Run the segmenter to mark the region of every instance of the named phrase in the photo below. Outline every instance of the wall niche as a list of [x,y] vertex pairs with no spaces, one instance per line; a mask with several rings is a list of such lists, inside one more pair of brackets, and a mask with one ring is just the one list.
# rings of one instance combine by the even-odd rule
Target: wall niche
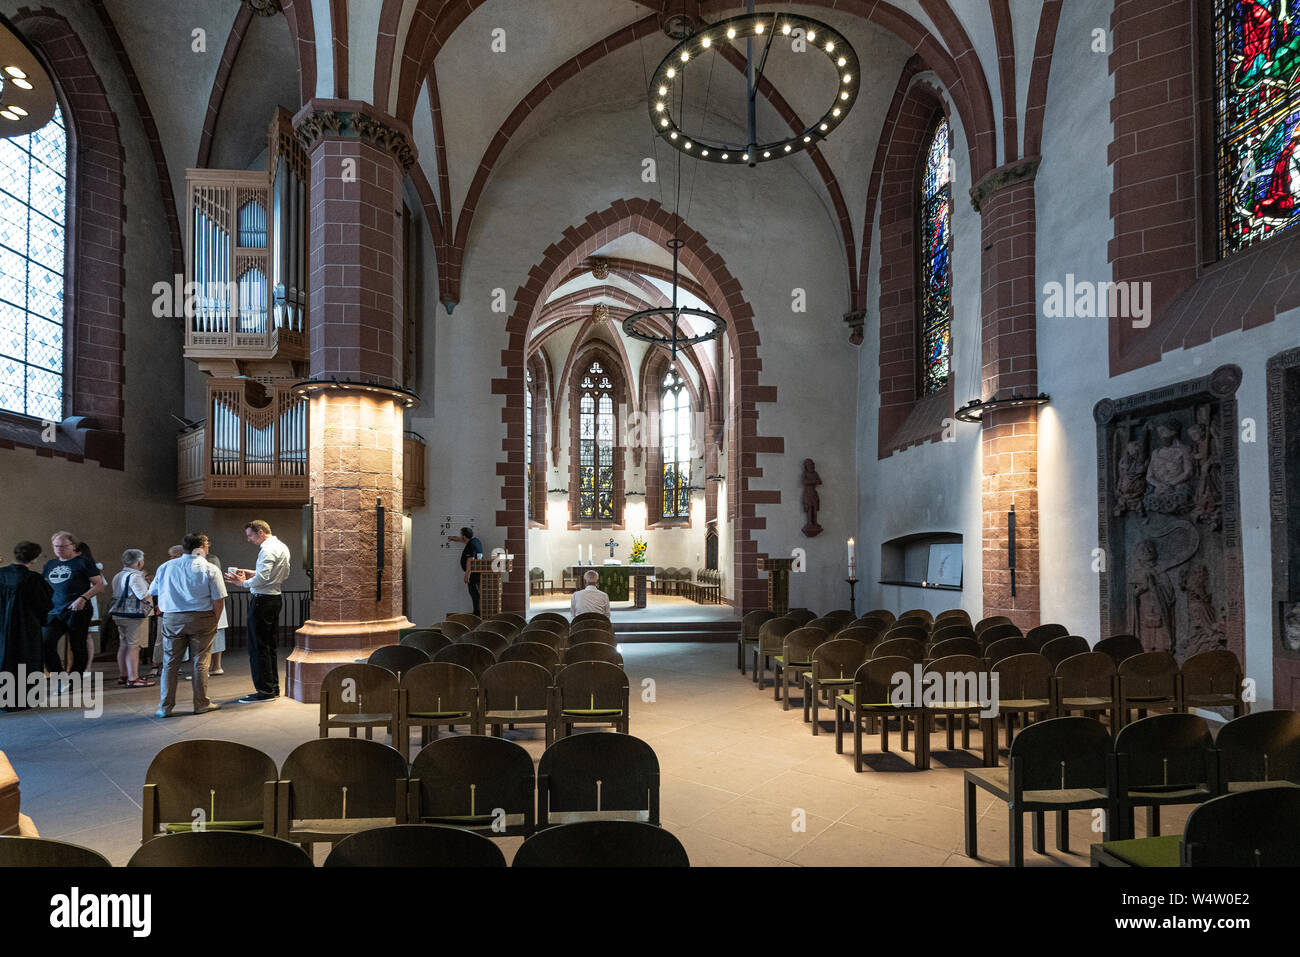
[[1227,364],[1208,375],[1128,397],[1102,400],[1093,408],[1097,429],[1099,543],[1102,553],[1094,559],[1101,587],[1101,637],[1117,634],[1136,634],[1147,651],[1171,651],[1180,664],[1195,653],[1221,648],[1233,651],[1244,666],[1243,591],[1238,482],[1236,391],[1241,381],[1241,369]]

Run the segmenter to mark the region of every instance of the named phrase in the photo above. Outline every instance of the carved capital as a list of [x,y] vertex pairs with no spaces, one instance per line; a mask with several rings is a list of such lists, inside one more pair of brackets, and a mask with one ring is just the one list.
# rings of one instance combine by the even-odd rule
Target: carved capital
[[1011,185],[1034,179],[1041,160],[1041,156],[1032,156],[1019,159],[991,170],[970,189],[971,204],[976,211],[980,210],[983,202],[993,194]]
[[866,311],[857,311],[844,314],[843,321],[849,325],[851,332],[849,341],[855,345],[861,345],[864,339],[864,328],[866,317]]
[[266,17],[273,16],[282,12],[282,7],[281,0],[243,0],[246,4],[256,15]]
[[326,137],[354,138],[391,154],[405,172],[414,165],[416,154],[405,132],[368,113],[353,111],[316,110],[303,116],[297,123],[296,133],[305,150],[309,153]]

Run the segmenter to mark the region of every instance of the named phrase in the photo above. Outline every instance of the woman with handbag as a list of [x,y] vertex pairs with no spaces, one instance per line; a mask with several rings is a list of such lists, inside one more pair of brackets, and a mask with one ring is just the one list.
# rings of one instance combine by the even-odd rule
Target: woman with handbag
[[148,639],[149,618],[153,613],[153,600],[149,593],[150,586],[144,573],[144,553],[138,549],[131,548],[124,551],[122,557],[123,568],[114,578],[112,584],[113,603],[109,611],[119,631],[120,638],[118,651],[119,683],[131,688],[154,687],[157,682],[138,676],[138,652]]

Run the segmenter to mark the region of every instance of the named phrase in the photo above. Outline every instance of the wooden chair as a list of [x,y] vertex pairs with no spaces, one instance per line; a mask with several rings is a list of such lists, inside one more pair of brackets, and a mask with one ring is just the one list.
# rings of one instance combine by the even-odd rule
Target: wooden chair
[[1108,638],[1101,639],[1092,650],[1107,654],[1111,656],[1117,668],[1123,661],[1132,656],[1144,653],[1145,649],[1143,648],[1139,639],[1132,635],[1116,635]]
[[958,622],[970,626],[972,622],[970,615],[965,609],[958,608],[944,610],[938,613],[933,620],[936,627],[942,623]]
[[1115,786],[1111,794],[1110,811],[1111,839],[1130,839],[1134,837],[1133,811],[1137,807],[1147,807],[1147,836],[1159,836],[1159,811],[1162,806],[1197,804],[1220,794],[1218,760],[1205,719],[1187,714],[1170,713],[1154,715],[1122,727],[1115,736],[1112,760]]
[[401,867],[418,868],[467,867],[506,867],[505,857],[499,847],[489,838],[464,828],[424,824],[406,824],[372,829],[349,836],[334,846],[324,862],[323,867]]
[[1111,734],[1120,726],[1117,710],[1119,701],[1117,684],[1118,677],[1112,658],[1102,653],[1089,651],[1067,657],[1055,667],[1054,677],[1057,714],[1064,716],[1080,710],[1085,717],[1095,717],[1104,712],[1109,714]]
[[213,830],[173,834],[163,839],[148,842],[134,852],[128,862],[127,867],[302,867],[311,868],[313,864],[310,854],[295,843],[259,833]]
[[834,635],[843,626],[838,623],[838,620],[827,616],[822,616],[814,619],[801,627],[810,627],[818,629],[825,633],[828,638]]
[[599,641],[588,641],[580,644],[568,646],[561,659],[562,665],[567,665],[583,661],[602,661],[614,664],[621,668],[624,666],[623,657],[616,649],[614,645]]
[[834,631],[847,626],[855,620],[855,613],[846,609],[838,609],[827,613],[827,614],[821,617],[832,620],[835,624]]
[[1025,637],[1033,646],[1035,650],[1041,650],[1042,646],[1052,639],[1070,635],[1069,629],[1063,625],[1055,623],[1046,623],[1030,629]]
[[1010,618],[1005,616],[989,616],[978,621],[975,626],[976,637],[980,637],[983,631],[992,626],[1012,623]]
[[401,638],[399,643],[404,646],[413,647],[423,651],[431,660],[438,651],[452,643],[451,639],[440,632],[430,629],[411,632]]
[[561,613],[557,612],[540,612],[532,617],[527,624],[536,624],[550,622],[557,624],[567,633],[569,622],[567,617]]
[[846,722],[853,726],[854,771],[863,771],[862,737],[865,723],[872,718],[880,719],[880,753],[889,752],[889,719],[896,715],[899,719],[903,750],[907,750],[907,720],[912,720],[916,730],[913,764],[918,771],[928,767],[928,734],[923,732],[921,704],[913,695],[905,696],[905,700],[895,702],[895,676],[901,673],[912,676],[914,663],[906,658],[893,656],[869,659],[860,665],[855,673],[851,691],[835,697],[836,754],[843,754],[843,733]]
[[790,609],[785,616],[792,618],[802,627],[819,617],[810,610],[802,607]]
[[1033,813],[1033,849],[1038,853],[1045,853],[1044,813],[1050,811],[1057,812],[1057,849],[1068,853],[1068,812],[1072,809],[1108,807],[1113,789],[1109,734],[1098,721],[1080,717],[1064,717],[1041,721],[1026,728],[1012,742],[1007,768],[966,769],[964,773],[965,795],[965,853],[973,859],[978,857],[976,788],[985,789],[1006,805],[1009,812],[1009,854],[1011,866],[1024,866],[1023,814]]
[[498,659],[499,663],[514,661],[526,661],[545,668],[550,674],[554,674],[560,663],[560,655],[555,649],[544,643],[532,641],[513,643]]
[[1232,709],[1234,718],[1242,716],[1246,709],[1243,693],[1243,675],[1241,665],[1234,653],[1226,649],[1217,649],[1192,655],[1183,662],[1180,671],[1181,679],[1182,711],[1193,707],[1210,708],[1224,707]]
[[510,621],[488,619],[471,629],[471,633],[489,632],[497,635],[509,642],[512,637],[521,630],[522,626],[516,627]]
[[537,827],[539,831],[555,825],[594,820],[632,820],[659,825],[660,766],[653,749],[641,739],[623,734],[584,734],[561,738],[543,753],[537,767]]
[[367,659],[368,664],[386,669],[394,674],[399,676],[419,665],[428,662],[431,658],[423,651],[414,647],[398,645],[386,645],[373,650]]
[[980,719],[984,767],[997,766],[996,717],[986,717],[980,713],[987,708],[978,698],[980,675],[988,672],[984,658],[960,654],[932,660],[923,665],[922,682],[924,688],[933,681],[942,692],[940,700],[932,701],[927,694],[922,701],[925,721],[923,726],[927,735],[932,731],[934,718],[944,716],[948,751],[954,750],[956,722],[960,717],[962,733],[962,750],[969,750],[969,718],[974,715]]
[[568,643],[569,647],[587,643],[603,643],[612,646],[618,644],[612,629],[598,628],[576,628],[569,635]]
[[1231,794],[1209,799],[1192,810],[1185,825],[1181,850],[1181,865],[1187,867],[1300,867],[1300,790],[1268,788]]
[[932,624],[928,619],[913,615],[902,615],[894,622],[890,629],[890,634],[896,630],[901,632],[906,628],[910,634],[912,630],[918,630],[927,640],[930,635]]
[[477,680],[487,668],[496,663],[496,658],[490,650],[480,645],[472,643],[455,643],[439,651],[434,657],[434,662],[452,663],[467,668]]
[[1131,710],[1137,709],[1139,719],[1145,718],[1149,710],[1185,711],[1181,699],[1181,684],[1179,668],[1172,654],[1165,652],[1145,652],[1124,659],[1117,667],[1119,700],[1117,711],[1121,727],[1129,722]]
[[783,710],[789,711],[789,690],[792,675],[797,683],[802,684],[802,675],[811,669],[812,655],[815,649],[828,639],[826,633],[820,629],[809,626],[793,630],[785,636],[782,654],[773,658],[774,678],[774,700],[781,700]]
[[1001,721],[1005,728],[1007,748],[1011,747],[1017,715],[1023,715],[1027,727],[1033,714],[1037,714],[1040,721],[1057,715],[1057,705],[1053,670],[1047,659],[1035,652],[1012,655],[990,663],[991,671],[998,675],[997,702],[998,714],[994,721]]
[[771,659],[783,653],[785,636],[800,626],[794,618],[786,616],[769,620],[761,625],[759,631],[759,640],[753,650],[753,679],[762,691],[765,675]]
[[746,648],[758,644],[759,629],[763,624],[778,617],[776,613],[766,609],[759,609],[745,614],[742,618],[737,642],[738,666],[743,675],[746,669]]
[[480,699],[483,716],[482,721],[492,736],[502,737],[504,726],[530,725],[543,727],[546,747],[554,740],[552,697],[552,671],[540,665],[524,661],[498,662],[484,672],[480,680]]
[[612,623],[609,616],[598,612],[585,612],[576,615],[570,624],[570,632],[576,631],[585,622],[591,621],[597,624],[587,627],[595,627],[603,624],[609,626],[612,631]]
[[879,641],[870,648],[870,658],[899,656],[907,658],[915,663],[922,663],[927,657],[925,644],[919,639],[908,637],[891,639]]
[[464,625],[469,629],[473,629],[483,622],[479,616],[469,613],[453,613],[446,616],[447,620],[459,623]]
[[72,843],[37,837],[23,837],[15,835],[0,835],[0,868],[39,867],[72,868],[95,867],[112,867],[110,861],[94,850]]
[[567,645],[567,631],[562,634],[539,627],[530,626],[515,637],[514,645],[530,643],[545,645],[558,653]]
[[1055,668],[1063,661],[1075,655],[1088,653],[1092,650],[1087,640],[1080,636],[1062,636],[1046,642],[1039,650]]
[[834,701],[838,695],[851,689],[858,670],[868,658],[869,650],[863,643],[850,639],[832,639],[821,643],[813,651],[809,669],[802,675],[804,716],[805,721],[811,721],[813,736],[819,735],[820,729],[819,710],[823,696],[832,707],[832,718],[836,717],[834,709]]
[[924,622],[928,626],[932,625],[934,621],[934,617],[932,613],[925,609],[918,608],[905,611],[898,616],[899,620],[906,619],[918,619]]
[[1023,637],[1020,629],[1012,623],[993,623],[982,629],[977,629],[976,637],[986,649],[995,642],[1008,637]]
[[[411,728],[421,728],[421,745],[426,746],[437,737],[441,726],[447,726],[452,730],[459,724],[468,725],[471,734],[482,734],[482,712],[478,677],[471,669],[451,661],[441,660],[419,666],[402,677],[400,689],[402,694],[401,727],[399,734],[399,749],[404,755],[408,753]],[[471,646],[452,646],[459,648]]]
[[585,661],[562,667],[555,679],[555,694],[552,699],[556,714],[554,719],[558,739],[567,737],[575,725],[582,724],[610,725],[617,731],[628,733],[629,711],[629,689],[627,676],[617,665],[598,661]]
[[1020,636],[1012,636],[992,642],[984,647],[983,656],[989,660],[990,664],[996,664],[1004,658],[1030,653],[1036,653],[1037,649],[1025,638]]
[[328,737],[331,728],[347,728],[349,737],[356,737],[358,729],[364,729],[367,741],[372,739],[375,727],[386,729],[395,745],[400,737],[399,675],[376,664],[353,664],[337,666],[325,674],[320,687],[319,716],[319,737]]
[[412,762],[407,797],[407,815],[410,822],[463,828],[491,836],[526,836],[534,832],[535,775],[532,758],[521,745],[498,737],[471,735],[440,739],[423,748]]
[[379,742],[357,738],[319,738],[300,745],[289,754],[281,768],[277,790],[276,810],[277,816],[276,836],[305,846],[310,857],[313,842],[335,842],[352,833],[374,827],[406,823],[407,763],[398,749]]
[[192,830],[196,822],[194,811],[201,808],[204,813],[203,828],[217,830],[243,830],[265,834],[274,834],[277,769],[273,760],[260,750],[239,743],[217,740],[198,739],[175,742],[158,752],[146,772],[142,801],[142,844],[162,835]]
[[860,621],[866,618],[877,618],[887,623],[885,624],[891,624],[897,619],[893,612],[886,609],[876,609],[867,612],[858,619]]
[[689,858],[680,841],[668,831],[653,825],[636,821],[598,820],[560,825],[541,831],[524,841],[513,859],[512,867],[690,867]]
[[470,630],[470,626],[464,624],[458,621],[445,620],[432,625],[430,630],[436,630],[448,638],[453,640],[463,634]]
[[475,645],[487,649],[496,658],[512,644],[510,639],[495,632],[485,630],[475,629],[456,639],[455,644],[466,644]]
[[900,638],[908,638],[924,643],[928,642],[930,638],[929,627],[919,624],[902,624],[896,623],[882,634],[882,641],[888,641]]
[[1288,710],[1257,711],[1228,721],[1219,731],[1214,743],[1219,755],[1222,782],[1226,791],[1230,793],[1269,787],[1300,787],[1300,713]]
[[968,638],[975,641],[975,632],[971,625],[958,621],[949,620],[945,621],[937,621],[930,631],[929,638],[930,642],[936,643],[954,638]]
[[983,655],[978,641],[973,637],[952,637],[935,642],[928,647],[925,654],[926,658],[935,659],[955,654],[963,654],[979,657]]
[[881,631],[875,628],[854,624],[850,624],[831,635],[827,638],[846,638],[863,642],[868,645],[873,645],[880,640]]
[[554,580],[546,577],[546,572],[540,567],[534,566],[529,572],[530,594],[535,595],[542,594],[546,594],[554,590]]

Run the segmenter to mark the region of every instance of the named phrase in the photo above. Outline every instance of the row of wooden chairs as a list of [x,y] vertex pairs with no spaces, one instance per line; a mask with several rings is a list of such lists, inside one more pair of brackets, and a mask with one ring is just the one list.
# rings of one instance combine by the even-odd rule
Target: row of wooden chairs
[[[636,821],[609,820],[559,825],[533,834],[522,843],[511,863],[511,867],[689,867],[689,858],[679,839],[663,828]],[[463,828],[428,824],[405,824],[359,830],[333,845],[323,867],[506,867],[500,845],[483,835]],[[312,867],[313,860],[298,844],[262,834],[233,831],[193,831],[143,845],[132,855],[127,867]],[[75,844],[42,838],[0,837],[0,867],[110,867],[110,862],[94,850]]]
[[1227,723],[1213,740],[1205,719],[1190,714],[1157,714],[1125,726],[1113,737],[1099,721],[1085,717],[1059,717],[1028,726],[1012,743],[1007,768],[968,769],[964,771],[966,854],[978,857],[976,790],[987,790],[1008,807],[1010,816],[1010,858],[1013,866],[1024,866],[1023,814],[1033,814],[1033,850],[1045,852],[1044,814],[1057,812],[1057,849],[1069,852],[1069,810],[1099,808],[1105,811],[1105,842],[1133,840],[1135,808],[1147,808],[1147,836],[1159,838],[1161,806],[1200,804],[1220,796],[1284,788],[1298,797],[1253,799],[1231,805],[1249,814],[1255,802],[1272,808],[1272,813],[1244,827],[1226,828],[1217,817],[1219,831],[1190,829],[1184,840],[1183,863],[1199,864],[1266,865],[1300,862],[1300,713],[1277,710],[1244,715]]
[[[504,726],[543,726],[547,744],[567,736],[577,725],[608,725],[627,734],[629,725],[629,690],[627,677],[619,664],[595,660],[578,661],[553,670],[527,660],[489,662],[480,672],[450,660],[434,660],[397,673],[373,663],[355,663],[334,668],[323,679],[320,692],[319,735],[327,738],[332,728],[346,728],[353,739],[362,728],[371,740],[375,728],[386,728],[399,752],[407,753],[411,729],[420,728],[423,745],[437,737],[442,727],[468,726],[473,734],[483,734],[486,726],[501,736]],[[443,653],[476,646],[449,646]]]
[[532,758],[522,746],[502,738],[470,734],[440,739],[423,748],[409,765],[398,750],[384,743],[357,738],[321,738],[297,746],[279,769],[262,751],[229,741],[189,740],[168,746],[156,756],[147,773],[142,808],[142,842],[190,830],[235,830],[269,834],[299,843],[334,842],[360,829],[406,823],[433,823],[466,828],[494,836],[527,835],[551,825],[594,819],[625,819],[659,823],[659,766],[652,747],[628,734],[585,734],[559,740],[545,749],[535,772]]

